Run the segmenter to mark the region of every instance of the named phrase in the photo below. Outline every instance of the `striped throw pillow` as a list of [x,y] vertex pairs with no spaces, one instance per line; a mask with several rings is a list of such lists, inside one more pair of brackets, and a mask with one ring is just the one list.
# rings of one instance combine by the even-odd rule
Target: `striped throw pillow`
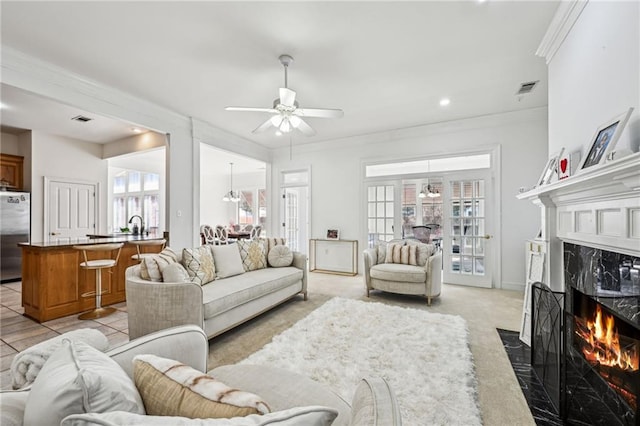
[[385,263],[391,263],[413,265],[417,265],[416,257],[417,249],[416,245],[411,245],[389,244],[386,252]]
[[152,256],[145,257],[140,264],[140,275],[142,279],[158,282],[163,282],[162,270],[171,263],[174,263],[178,261],[178,256],[171,248],[167,247],[159,253]]

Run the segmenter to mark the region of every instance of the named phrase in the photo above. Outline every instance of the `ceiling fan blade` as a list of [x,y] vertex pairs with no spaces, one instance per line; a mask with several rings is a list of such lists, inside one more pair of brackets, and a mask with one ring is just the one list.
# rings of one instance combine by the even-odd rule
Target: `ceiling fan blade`
[[272,108],[265,108],[245,107],[226,107],[225,110],[230,111],[243,111],[256,112],[260,112],[277,113],[278,111]]
[[300,118],[296,116],[291,116],[290,121],[295,128],[296,128],[305,135],[308,136],[314,136],[317,132],[303,120]]
[[265,131],[271,127],[273,127],[272,118],[271,116],[270,118],[263,123],[251,132],[254,133],[260,133]]
[[280,88],[279,90],[280,100],[280,104],[290,107],[294,107],[295,105],[296,92],[290,89],[286,88]]
[[344,112],[339,109],[331,109],[309,108],[299,108],[292,112],[295,115],[303,117],[331,118],[340,118],[344,116]]

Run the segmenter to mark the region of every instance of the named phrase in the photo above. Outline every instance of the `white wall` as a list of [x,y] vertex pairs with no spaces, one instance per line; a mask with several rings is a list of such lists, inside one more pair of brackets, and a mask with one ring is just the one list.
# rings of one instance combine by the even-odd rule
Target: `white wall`
[[19,155],[18,141],[18,137],[17,135],[5,133],[0,133],[0,152],[6,154],[15,155]]
[[569,153],[580,149],[583,159],[599,125],[632,107],[636,109],[615,148],[627,148],[637,153],[640,142],[640,3],[636,1],[630,2],[589,1],[566,38],[549,63],[549,152],[555,152],[564,146]]
[[44,177],[67,178],[99,183],[98,232],[105,232],[106,226],[105,206],[107,199],[107,162],[102,160],[102,145],[54,135],[32,130],[31,135],[32,157],[31,162],[32,238],[33,242],[41,242],[46,240],[44,234]]
[[[422,157],[448,155],[471,150],[501,148],[501,176],[497,176],[502,202],[497,218],[501,228],[501,282],[495,283],[498,288],[524,289],[524,240],[537,236],[540,225],[539,209],[528,202],[520,201],[515,198],[519,188],[533,186],[547,161],[547,108],[539,108],[530,110],[476,118],[394,131],[315,144],[294,146],[293,161],[289,161],[289,148],[274,151],[272,175],[273,186],[278,185],[280,171],[311,166],[311,238],[324,238],[327,228],[338,227],[342,238],[359,240],[359,250],[367,246],[364,225],[365,212],[362,204],[363,179],[362,162],[384,159],[414,159]],[[277,191],[272,191],[272,205],[277,206]],[[272,216],[272,230],[276,224],[273,219],[277,212],[277,208]],[[362,258],[359,269],[362,273]]]

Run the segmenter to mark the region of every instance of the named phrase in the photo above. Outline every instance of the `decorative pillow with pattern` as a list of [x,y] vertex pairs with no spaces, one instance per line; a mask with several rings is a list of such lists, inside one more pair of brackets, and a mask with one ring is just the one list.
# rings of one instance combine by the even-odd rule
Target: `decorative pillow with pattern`
[[176,416],[192,418],[227,418],[269,413],[271,408],[258,396],[251,393],[233,389],[209,376],[177,361],[159,357],[149,354],[135,356],[133,360],[134,368],[134,380],[145,406],[147,415],[166,416]]
[[257,240],[239,239],[237,243],[238,248],[245,272],[266,268],[267,267],[266,246],[264,241]]
[[284,238],[266,238],[263,240],[266,240],[267,244],[267,254],[274,247],[278,245],[286,245],[286,239]]
[[385,263],[391,263],[413,265],[417,265],[416,252],[417,254],[417,246],[411,245],[389,244],[387,247]]
[[269,251],[268,258],[268,262],[271,267],[283,267],[290,266],[293,261],[293,254],[287,245],[278,245]]
[[187,248],[183,249],[182,262],[188,274],[191,281],[203,285],[213,281],[216,277],[216,270],[213,255],[208,245],[204,245],[196,248]]
[[61,347],[51,355],[36,378],[28,395],[24,413],[24,425],[58,425],[67,415],[92,412],[125,411],[140,414],[146,414],[141,397],[132,380],[120,366],[106,354],[82,342],[74,342],[64,339]]
[[436,249],[434,244],[429,244],[421,243],[416,245],[417,249],[417,262],[419,266],[425,266],[426,262],[427,262],[428,258],[434,254]]
[[178,255],[170,248],[166,246],[160,253],[144,257],[140,265],[140,275],[142,279],[158,282],[162,282],[162,270],[171,263],[174,263],[178,261]]

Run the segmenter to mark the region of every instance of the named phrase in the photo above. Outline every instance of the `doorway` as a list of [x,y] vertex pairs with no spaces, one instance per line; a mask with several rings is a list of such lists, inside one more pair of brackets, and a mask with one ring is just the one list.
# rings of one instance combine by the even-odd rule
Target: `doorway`
[[308,244],[310,224],[309,215],[310,185],[309,170],[281,171],[281,236],[286,238],[288,244],[292,251],[297,251],[304,254],[308,254]]

